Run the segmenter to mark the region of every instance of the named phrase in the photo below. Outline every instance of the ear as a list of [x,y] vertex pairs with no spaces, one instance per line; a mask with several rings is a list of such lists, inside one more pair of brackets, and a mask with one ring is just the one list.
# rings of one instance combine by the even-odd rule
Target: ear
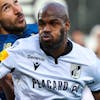
[[65,26],[66,32],[70,30],[70,20],[67,20],[65,24]]

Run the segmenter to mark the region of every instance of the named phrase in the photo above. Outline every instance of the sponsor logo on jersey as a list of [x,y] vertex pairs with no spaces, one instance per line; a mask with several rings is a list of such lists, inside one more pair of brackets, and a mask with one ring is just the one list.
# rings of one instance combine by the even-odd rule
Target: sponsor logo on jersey
[[3,49],[5,49],[12,46],[12,43],[5,43]]
[[28,59],[32,59],[37,60],[44,61],[44,59],[45,58],[36,56],[28,55],[27,57]]
[[8,52],[6,50],[2,50],[4,51],[0,52],[0,61],[1,61],[5,60],[8,56]]
[[79,95],[82,91],[83,90],[83,86],[81,84],[73,82],[74,81],[61,80],[57,80],[53,79],[55,80],[47,79],[38,79],[40,80],[36,79],[33,78],[32,80],[33,84],[33,88],[37,89],[37,88],[41,89],[45,88],[44,89],[55,91],[55,90],[58,91],[68,91],[66,92],[70,93],[75,96],[79,96]]
[[41,65],[37,62],[34,63],[33,61],[34,66],[35,70]]
[[46,80],[42,79],[42,80],[33,79],[32,82],[33,80],[33,88],[44,88],[52,90],[62,90],[66,91],[68,88],[68,82],[66,81],[58,80],[60,81],[54,80]]
[[81,69],[80,65],[75,64],[71,64],[71,75],[74,79],[78,79],[80,77]]
[[71,92],[75,94],[80,90],[83,88],[80,88],[80,85],[75,83],[76,84],[73,84],[71,88]]

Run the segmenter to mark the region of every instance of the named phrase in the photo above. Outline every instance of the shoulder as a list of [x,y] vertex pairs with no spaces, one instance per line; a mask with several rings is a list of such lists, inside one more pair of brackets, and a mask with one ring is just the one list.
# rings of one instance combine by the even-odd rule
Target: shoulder
[[72,56],[76,62],[77,59],[78,61],[78,62],[83,64],[90,65],[94,65],[96,61],[96,57],[97,58],[94,52],[90,49],[82,46],[76,43],[72,42],[73,46],[72,52],[71,52],[70,56]]
[[25,38],[22,38],[16,41],[16,42],[20,42],[18,43],[25,45],[23,44],[27,45],[28,43],[28,45],[37,44],[37,43],[39,40],[39,35],[37,34],[38,35],[33,35],[29,37]]
[[35,47],[36,49],[38,45],[39,47],[39,39],[38,34],[36,35],[25,38],[18,39],[11,47],[6,49],[7,51],[20,52],[26,50],[33,49],[34,51]]
[[26,28],[23,33],[25,36],[26,37],[27,37],[33,34],[37,34],[38,32],[38,26],[35,22],[35,24],[28,24],[27,23]]

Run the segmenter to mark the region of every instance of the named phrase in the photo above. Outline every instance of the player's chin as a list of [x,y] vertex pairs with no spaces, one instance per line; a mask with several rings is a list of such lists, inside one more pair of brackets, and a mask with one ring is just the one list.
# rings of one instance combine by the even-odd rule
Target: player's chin
[[16,26],[20,28],[25,28],[26,26],[26,22],[22,22],[24,23],[18,23]]
[[47,43],[51,43],[53,41],[51,37],[41,37],[41,41],[47,44]]
[[26,21],[24,19],[20,21],[17,21],[16,24],[18,25],[22,25],[22,26],[26,25]]
[[41,41],[42,45],[45,45],[43,46],[47,48],[47,46],[49,50],[52,44],[52,41],[47,41],[43,40]]

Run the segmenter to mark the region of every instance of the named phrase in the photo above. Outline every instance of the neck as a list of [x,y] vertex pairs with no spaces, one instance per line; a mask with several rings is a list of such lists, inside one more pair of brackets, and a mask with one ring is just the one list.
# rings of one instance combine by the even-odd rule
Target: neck
[[[11,33],[9,32],[4,29],[5,28],[0,27],[0,34],[13,34]],[[15,32],[17,31],[14,32],[12,33],[18,35],[23,34],[20,32]]]
[[0,34],[8,34],[10,33],[4,30],[4,29],[0,27]]
[[51,54],[54,58],[57,58],[65,52],[65,49],[67,45],[65,42],[61,47],[57,49],[52,51]]
[[59,47],[54,49],[50,48],[46,48],[41,45],[41,47],[45,52],[46,54],[51,56],[55,58],[57,58],[65,52],[65,48],[67,47],[67,41],[63,41],[65,42],[61,42],[63,43],[59,45]]

